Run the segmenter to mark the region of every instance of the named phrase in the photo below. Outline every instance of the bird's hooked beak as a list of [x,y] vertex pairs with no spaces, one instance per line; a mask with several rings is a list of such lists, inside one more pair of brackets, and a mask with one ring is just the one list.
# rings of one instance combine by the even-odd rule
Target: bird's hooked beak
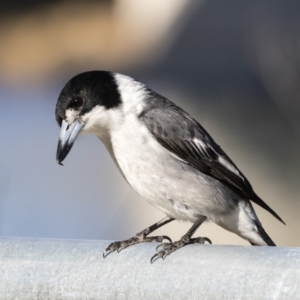
[[59,140],[57,149],[56,160],[58,164],[63,165],[62,162],[66,157],[71,149],[76,139],[76,138],[83,127],[85,123],[81,123],[79,120],[75,119],[73,123],[70,126],[64,119],[62,122]]

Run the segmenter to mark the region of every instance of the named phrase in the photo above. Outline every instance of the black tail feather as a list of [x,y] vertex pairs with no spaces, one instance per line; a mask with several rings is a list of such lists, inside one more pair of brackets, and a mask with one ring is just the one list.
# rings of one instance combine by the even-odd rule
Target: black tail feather
[[[252,201],[266,210],[270,213],[277,219],[285,225],[286,225],[284,221],[280,218],[278,214],[273,211],[262,199],[255,194],[250,198],[251,200]],[[264,233],[266,234],[265,231]]]
[[[276,245],[268,235],[265,231],[261,225],[257,224],[257,229],[259,234],[264,241],[268,246],[276,246]],[[249,241],[251,245],[255,246],[259,246],[251,241]]]

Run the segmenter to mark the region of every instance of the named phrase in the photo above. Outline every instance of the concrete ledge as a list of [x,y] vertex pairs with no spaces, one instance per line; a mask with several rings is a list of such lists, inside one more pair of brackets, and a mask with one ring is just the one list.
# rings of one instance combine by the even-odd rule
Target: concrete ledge
[[191,245],[177,251],[163,261],[158,259],[152,266],[149,261],[151,257],[155,252],[156,243],[132,246],[118,254],[113,252],[104,260],[101,254],[110,241],[38,239],[0,238],[0,299],[152,299],[300,299],[300,248],[202,245]]

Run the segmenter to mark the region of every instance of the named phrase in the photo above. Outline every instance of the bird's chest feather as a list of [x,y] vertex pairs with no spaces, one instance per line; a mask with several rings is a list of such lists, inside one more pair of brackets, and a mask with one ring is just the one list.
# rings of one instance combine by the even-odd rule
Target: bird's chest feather
[[[186,219],[193,220],[198,216],[202,214],[209,216],[210,210],[227,211],[227,206],[223,200],[227,192],[223,190],[223,185],[217,181],[199,172],[173,156],[170,152],[160,145],[147,129],[146,127],[141,124],[132,126],[133,130],[128,124],[111,133],[111,139],[113,152],[118,165],[126,179],[132,187],[135,190],[152,204],[170,216],[179,219]],[[210,202],[206,201],[210,198]]]
[[112,134],[112,146],[115,157],[124,175],[131,186],[140,194],[148,198],[156,195],[149,195],[151,194],[155,194],[155,188],[159,190],[161,185],[157,186],[166,175],[166,160],[170,160],[169,155],[165,149],[154,139],[149,131],[144,126],[140,125],[134,126],[135,130],[127,130],[131,127],[126,125],[126,131],[122,128]]
[[197,185],[192,181],[197,180],[195,174],[184,171],[183,163],[172,156],[169,151],[164,148],[160,145],[146,128],[141,125],[133,127],[139,129],[131,132],[126,125],[126,131],[122,129],[112,134],[112,145],[115,158],[125,177],[134,190],[144,197],[153,205],[169,215],[180,219],[183,217],[178,214],[195,216],[193,211],[188,211],[188,207],[185,203],[189,201],[185,190],[189,190],[189,194],[193,197],[199,194]]

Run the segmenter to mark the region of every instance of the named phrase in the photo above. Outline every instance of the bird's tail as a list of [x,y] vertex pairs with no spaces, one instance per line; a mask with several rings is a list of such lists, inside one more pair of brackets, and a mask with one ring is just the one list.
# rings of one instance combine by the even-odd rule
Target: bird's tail
[[[257,232],[259,235],[268,246],[276,246],[276,245],[269,236],[264,229],[261,224],[257,224],[256,222],[257,228]],[[255,246],[257,246],[262,245],[251,241],[250,242],[251,244]]]

